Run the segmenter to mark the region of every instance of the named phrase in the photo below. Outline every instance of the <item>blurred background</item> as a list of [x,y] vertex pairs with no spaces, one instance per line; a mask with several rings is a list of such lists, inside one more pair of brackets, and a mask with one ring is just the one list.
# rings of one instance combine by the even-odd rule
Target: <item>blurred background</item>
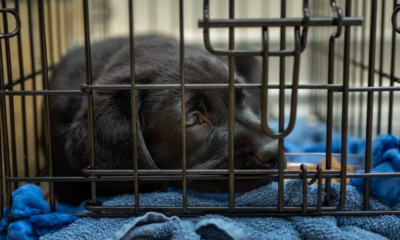
[[[1,8],[16,8],[21,18],[21,27],[20,34],[8,40],[2,38],[0,46],[1,62],[0,75],[6,84],[6,90],[24,90],[42,89],[40,44],[37,0],[1,0]],[[18,167],[18,175],[36,175],[44,166],[43,154],[38,147],[38,138],[40,137],[42,96],[7,96],[8,127],[10,139],[10,156],[16,159],[19,165],[29,165],[28,172],[22,167]],[[48,61],[49,69],[43,69],[51,74],[51,69],[70,49],[84,44],[83,13],[82,0],[44,0]],[[135,36],[153,33],[179,38],[179,0],[134,0]],[[89,0],[90,29],[92,42],[117,36],[129,36],[128,0]],[[309,29],[309,36],[306,49],[301,55],[300,84],[326,84],[328,76],[328,49],[330,35],[336,31],[336,27],[314,27]],[[393,9],[393,1],[379,1],[376,53],[375,76],[375,85],[389,86],[391,82],[395,85],[399,83],[400,68],[395,68],[394,78],[390,79],[391,66],[391,54],[395,50],[395,62],[400,63],[400,45],[394,50],[391,43],[393,31],[390,20]],[[350,67],[350,86],[367,86],[368,74],[370,11],[369,1],[353,0],[352,16],[364,16],[364,26],[352,27],[350,54],[352,63]],[[383,92],[379,98],[379,93],[375,93],[374,109],[374,135],[389,132],[389,109],[393,111],[392,132],[396,134],[400,133],[400,108],[396,107],[400,99],[400,95],[395,91],[393,105],[389,105],[389,92]],[[299,90],[298,116],[307,118],[313,121],[318,120],[325,121],[327,112],[327,90]],[[281,0],[236,0],[236,18],[280,18]],[[203,30],[197,26],[198,20],[202,18],[203,0],[184,0],[184,27],[186,44],[203,46]],[[349,109],[349,134],[360,137],[365,137],[366,120],[366,93],[352,92],[350,96]],[[261,49],[261,28],[237,28],[235,32],[236,47],[242,49]],[[343,42],[344,34],[336,41],[335,54],[334,84],[343,84]],[[310,13],[312,17],[336,17],[335,13],[331,10],[330,1],[310,0]],[[215,0],[210,3],[211,18],[228,18],[228,0]],[[210,29],[212,43],[215,47],[228,48],[228,29]],[[303,18],[302,0],[287,0],[287,8],[286,17]],[[342,97],[341,93],[334,93],[334,128],[340,132],[341,122]],[[15,19],[11,14],[0,14],[0,32],[11,32],[15,27]],[[268,109],[272,119],[276,119],[278,115],[278,90],[270,90],[270,97]],[[279,58],[271,58],[269,71],[270,83],[279,83]],[[280,28],[271,28],[270,50],[277,50],[280,46]],[[285,71],[286,84],[291,84],[293,71],[293,58],[287,57]],[[286,48],[293,49],[293,28],[286,28]],[[285,90],[285,117],[289,116],[291,90]],[[345,13],[345,1],[337,1],[338,6],[342,7]],[[260,90],[250,90],[255,94]],[[395,41],[399,42],[400,35]],[[261,77],[261,72],[257,73]]]

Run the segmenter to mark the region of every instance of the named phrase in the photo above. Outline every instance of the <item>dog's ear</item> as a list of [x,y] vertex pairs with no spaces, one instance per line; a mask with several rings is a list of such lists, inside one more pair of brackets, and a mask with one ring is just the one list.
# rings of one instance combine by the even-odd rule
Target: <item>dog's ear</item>
[[[94,117],[93,122],[94,144],[96,162],[96,166],[100,169],[133,169],[133,149],[131,105],[130,91],[111,91],[109,92],[95,92],[93,96],[93,109]],[[67,136],[66,152],[69,156],[70,163],[76,171],[81,172],[83,168],[90,165],[91,148],[89,142],[87,100],[84,100],[81,107],[69,129]],[[143,136],[143,132],[141,110],[142,105],[139,96],[136,97],[137,107],[137,145],[138,167],[141,169],[158,169],[153,160],[147,148]]]

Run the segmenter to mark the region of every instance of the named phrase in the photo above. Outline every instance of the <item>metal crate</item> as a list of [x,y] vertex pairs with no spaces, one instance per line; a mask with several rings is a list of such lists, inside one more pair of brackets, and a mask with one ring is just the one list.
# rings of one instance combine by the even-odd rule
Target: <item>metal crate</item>
[[[93,199],[84,206],[92,212],[76,215],[95,217],[125,217],[142,214],[147,211],[173,211],[175,215],[189,216],[210,213],[235,216],[363,215],[396,214],[400,211],[371,211],[369,207],[370,191],[370,177],[400,177],[400,173],[371,173],[371,142],[373,137],[380,133],[398,134],[400,129],[398,101],[400,88],[400,73],[396,68],[396,60],[400,55],[396,36],[400,31],[395,19],[400,7],[396,1],[358,0],[334,1],[308,0],[254,1],[234,0],[220,1],[194,1],[176,0],[166,1],[58,0],[20,0],[10,1],[2,0],[0,10],[2,14],[0,56],[1,151],[1,206],[12,206],[11,192],[23,183],[34,182],[48,189],[48,198],[53,212],[56,204],[53,183],[57,181],[91,182]],[[91,166],[83,170],[81,177],[54,177],[52,173],[52,149],[50,140],[49,97],[53,95],[87,95],[88,113],[89,141],[93,147],[93,92],[100,90],[130,90],[134,96],[137,89],[167,89],[180,89],[184,100],[185,89],[224,89],[229,91],[230,116],[229,131],[229,170],[196,170],[186,169],[185,131],[185,117],[182,113],[183,170],[138,170],[138,157],[134,155],[131,170],[120,170],[96,169],[95,149],[91,148]],[[132,84],[119,86],[93,85],[91,71],[91,42],[120,34],[129,34],[132,47],[136,33],[135,14],[145,16],[139,29],[142,33],[146,30],[170,34],[180,39],[181,72],[181,85],[136,85],[134,67],[131,72]],[[275,170],[234,170],[234,95],[237,88],[261,91],[261,116],[263,131],[271,137],[279,139],[279,168]],[[284,169],[284,139],[293,129],[300,111],[306,111],[305,115],[314,114],[320,120],[326,121],[327,135],[326,170],[319,164],[316,169],[308,169],[304,163],[299,170]],[[184,44],[188,43],[202,43],[211,54],[229,57],[230,84],[205,84],[201,86],[185,84]],[[57,61],[71,48],[80,44],[85,44],[87,78],[81,89],[69,90],[49,90],[49,75]],[[257,207],[235,206],[234,179],[279,178],[278,203],[277,207]],[[202,179],[229,179],[229,207],[188,207],[186,181],[191,178]],[[138,180],[181,180],[183,184],[183,201],[181,207],[140,206]],[[135,206],[105,207],[97,200],[96,185],[97,181],[122,181],[133,183],[135,187]],[[234,84],[234,63],[237,56],[256,56],[262,60],[262,77],[259,83],[245,84]],[[365,174],[347,172],[347,137],[348,133],[366,138]],[[347,178],[365,178],[364,211],[341,211],[345,205],[346,183]],[[303,207],[284,207],[284,179],[303,179]],[[342,133],[341,170],[332,170],[332,152],[331,145],[333,128]],[[326,202],[330,200],[330,183],[332,178],[341,178],[341,200],[339,206],[329,207],[322,204],[322,191],[326,191]],[[113,33],[113,8],[126,9],[125,31]],[[307,185],[310,180],[318,182],[318,207],[307,207]],[[276,98],[278,111],[274,113],[279,121],[279,133],[270,129],[267,114],[272,111],[268,104],[272,97]],[[40,124],[45,121],[46,150],[43,154],[39,149]],[[136,121],[135,100],[132,96],[132,116],[133,136],[136,136]],[[147,12],[139,13],[134,9],[147,3]],[[226,29],[225,36],[219,33],[214,37],[215,29]],[[270,61],[278,60],[275,64],[279,70],[271,70]],[[160,24],[159,18],[170,18],[167,23]],[[41,103],[46,111],[42,119],[40,113]],[[134,50],[131,46],[131,62],[134,66]],[[192,15],[192,22],[185,20],[185,15]],[[285,128],[284,117],[289,117],[289,124]],[[212,17],[214,11],[224,16]],[[262,9],[255,17],[254,9]],[[241,18],[236,18],[238,7]],[[321,188],[324,180],[327,188]],[[214,45],[222,45],[219,50]],[[199,17],[197,24],[193,19]],[[186,109],[182,103],[182,112]]]

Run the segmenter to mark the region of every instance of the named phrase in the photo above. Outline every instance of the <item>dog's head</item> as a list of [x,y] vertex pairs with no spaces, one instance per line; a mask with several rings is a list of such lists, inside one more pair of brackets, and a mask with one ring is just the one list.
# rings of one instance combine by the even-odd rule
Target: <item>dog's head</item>
[[[181,97],[180,89],[171,89],[163,90],[136,90],[137,122],[137,134],[139,169],[180,169],[182,165]],[[229,93],[227,89],[221,90],[186,90],[185,98],[186,108],[185,114],[186,122],[186,160],[188,169],[229,169]],[[133,149],[131,119],[131,91],[95,91],[94,96],[94,130],[97,167],[108,169],[131,169],[133,165]],[[260,120],[244,102],[246,94],[242,89],[236,89],[234,103],[234,169],[269,169],[276,168],[278,163],[278,141],[270,138],[262,131]],[[154,38],[138,42],[136,46],[135,81],[141,84],[180,84],[180,69],[179,46],[174,40]],[[191,84],[214,83],[229,83],[229,69],[226,61],[195,48],[185,47],[185,82]],[[87,115],[86,104],[84,104],[71,127],[67,147],[72,159],[77,159],[82,167],[89,165],[89,147],[87,143]],[[129,50],[123,50],[114,57],[96,82],[103,84],[130,84],[130,67]],[[226,191],[228,187],[227,180],[188,181],[189,186],[201,191]],[[235,191],[244,191],[266,184],[270,180],[242,180],[235,182]],[[235,73],[235,82],[240,83],[245,81]]]

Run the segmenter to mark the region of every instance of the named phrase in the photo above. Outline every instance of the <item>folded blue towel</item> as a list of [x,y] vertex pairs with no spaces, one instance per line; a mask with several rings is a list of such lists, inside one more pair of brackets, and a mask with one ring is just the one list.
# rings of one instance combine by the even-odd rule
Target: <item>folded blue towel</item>
[[[379,135],[372,143],[372,168],[371,172],[400,172],[400,166],[399,139],[391,135]],[[371,195],[375,197],[387,205],[391,205],[396,204],[400,202],[400,177],[394,177],[390,178],[371,178],[370,183]],[[356,189],[360,191],[364,191],[365,178],[354,178],[350,180],[350,184],[356,187]],[[360,172],[365,172],[361,170]]]
[[[121,218],[111,219],[107,218],[101,219],[85,218],[79,219],[67,227],[54,233],[43,236],[42,240],[75,239],[364,239],[400,239],[400,217],[394,216],[352,217],[348,216],[334,217],[294,217],[284,218],[262,217],[224,217],[216,215],[209,215],[196,218],[188,218],[168,217],[161,213],[150,212],[141,217],[125,219]],[[277,206],[277,196],[278,186],[276,182],[244,194],[235,199],[235,206]],[[149,193],[140,195],[140,206],[182,206],[182,195],[174,192],[169,193]],[[291,180],[285,183],[285,206],[302,206],[302,180]],[[347,186],[345,211],[363,210],[363,195],[352,186]],[[227,206],[229,202],[203,198],[188,194],[188,206]],[[125,205],[134,206],[134,195],[122,195],[103,203],[107,206],[120,206]],[[317,206],[317,185],[307,186],[307,202],[309,206]],[[370,203],[372,210],[400,210],[400,204],[390,207],[371,197]],[[338,206],[340,199],[340,184],[332,184],[331,206]],[[325,195],[323,190],[322,200]]]
[[[4,215],[0,225],[0,235],[1,239],[12,239],[35,239],[46,234],[54,232],[66,226],[75,221],[77,217],[70,215],[55,213],[50,214],[50,207],[43,198],[43,194],[42,189],[35,185],[28,184],[20,187],[12,194],[13,203],[11,213],[13,216],[23,218],[9,224],[7,229],[8,221],[6,216],[7,208],[4,209]],[[38,215],[40,214],[48,214],[46,215]]]

